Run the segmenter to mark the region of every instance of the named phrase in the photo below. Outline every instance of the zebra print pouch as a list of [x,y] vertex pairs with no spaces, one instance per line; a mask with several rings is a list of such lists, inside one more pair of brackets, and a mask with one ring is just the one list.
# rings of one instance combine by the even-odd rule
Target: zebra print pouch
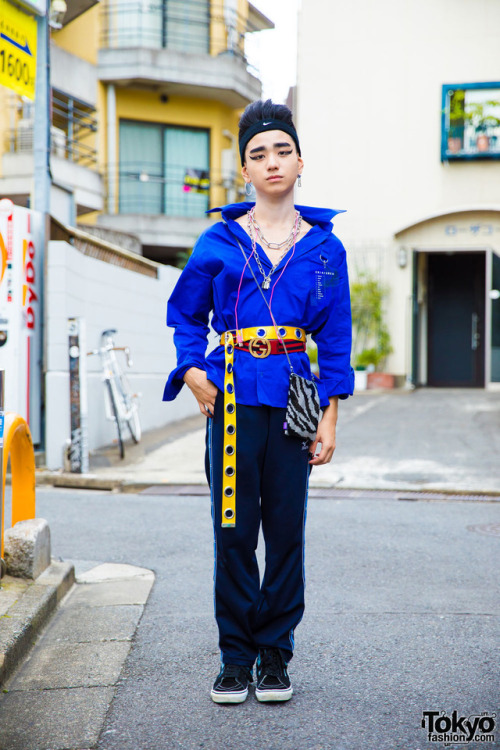
[[287,436],[299,437],[309,439],[311,442],[315,440],[321,411],[318,391],[314,382],[291,372],[289,382],[288,399],[284,427],[284,431]]

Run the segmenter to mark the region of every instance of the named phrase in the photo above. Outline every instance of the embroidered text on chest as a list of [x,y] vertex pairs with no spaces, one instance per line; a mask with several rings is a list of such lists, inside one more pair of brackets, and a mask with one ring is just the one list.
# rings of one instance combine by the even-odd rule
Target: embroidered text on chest
[[315,296],[317,300],[323,299],[325,295],[326,289],[336,286],[339,280],[339,273],[335,270],[330,271],[326,270],[317,270],[315,273],[315,281],[314,288]]

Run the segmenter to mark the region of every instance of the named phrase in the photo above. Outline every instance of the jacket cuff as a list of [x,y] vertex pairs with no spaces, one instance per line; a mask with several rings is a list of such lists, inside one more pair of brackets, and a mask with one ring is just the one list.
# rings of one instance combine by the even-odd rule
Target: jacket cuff
[[184,363],[175,368],[170,374],[164,389],[163,397],[162,401],[170,401],[174,400],[182,388],[184,384],[183,378],[185,374],[192,366],[205,371],[205,364],[198,362],[190,362],[188,363]]
[[354,388],[354,371],[351,367],[348,375],[341,379],[331,379],[321,380],[328,397],[337,396],[341,399],[346,399],[353,394]]

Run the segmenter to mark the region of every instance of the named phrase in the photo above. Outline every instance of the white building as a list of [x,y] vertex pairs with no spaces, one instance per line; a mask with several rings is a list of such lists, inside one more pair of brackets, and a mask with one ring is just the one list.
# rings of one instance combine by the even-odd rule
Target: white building
[[500,7],[498,0],[438,2],[431,0],[393,0],[348,2],[305,0],[300,16],[296,115],[305,165],[299,202],[348,209],[336,220],[335,229],[347,248],[352,279],[366,270],[390,289],[385,304],[393,351],[384,368],[417,384],[439,386],[489,386],[500,381],[500,109]]

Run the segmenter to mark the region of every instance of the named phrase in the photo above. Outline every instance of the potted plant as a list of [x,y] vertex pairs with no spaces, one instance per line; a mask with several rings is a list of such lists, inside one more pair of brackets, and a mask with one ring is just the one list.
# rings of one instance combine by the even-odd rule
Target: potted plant
[[373,387],[394,387],[394,376],[376,371],[382,369],[388,355],[393,351],[390,341],[390,335],[383,318],[383,302],[387,294],[387,289],[383,286],[367,272],[361,272],[356,281],[351,284],[351,295],[354,363],[355,367],[356,385],[357,390]]
[[450,105],[448,114],[449,118],[449,123],[447,143],[448,151],[454,154],[458,153],[463,149],[464,141],[465,109],[465,90],[455,90],[450,97]]
[[490,148],[490,130],[500,126],[500,118],[491,113],[491,109],[500,107],[500,101],[493,100],[489,100],[484,102],[476,102],[468,103],[465,107],[465,119],[473,126],[476,136],[476,147],[479,152],[488,152]]

